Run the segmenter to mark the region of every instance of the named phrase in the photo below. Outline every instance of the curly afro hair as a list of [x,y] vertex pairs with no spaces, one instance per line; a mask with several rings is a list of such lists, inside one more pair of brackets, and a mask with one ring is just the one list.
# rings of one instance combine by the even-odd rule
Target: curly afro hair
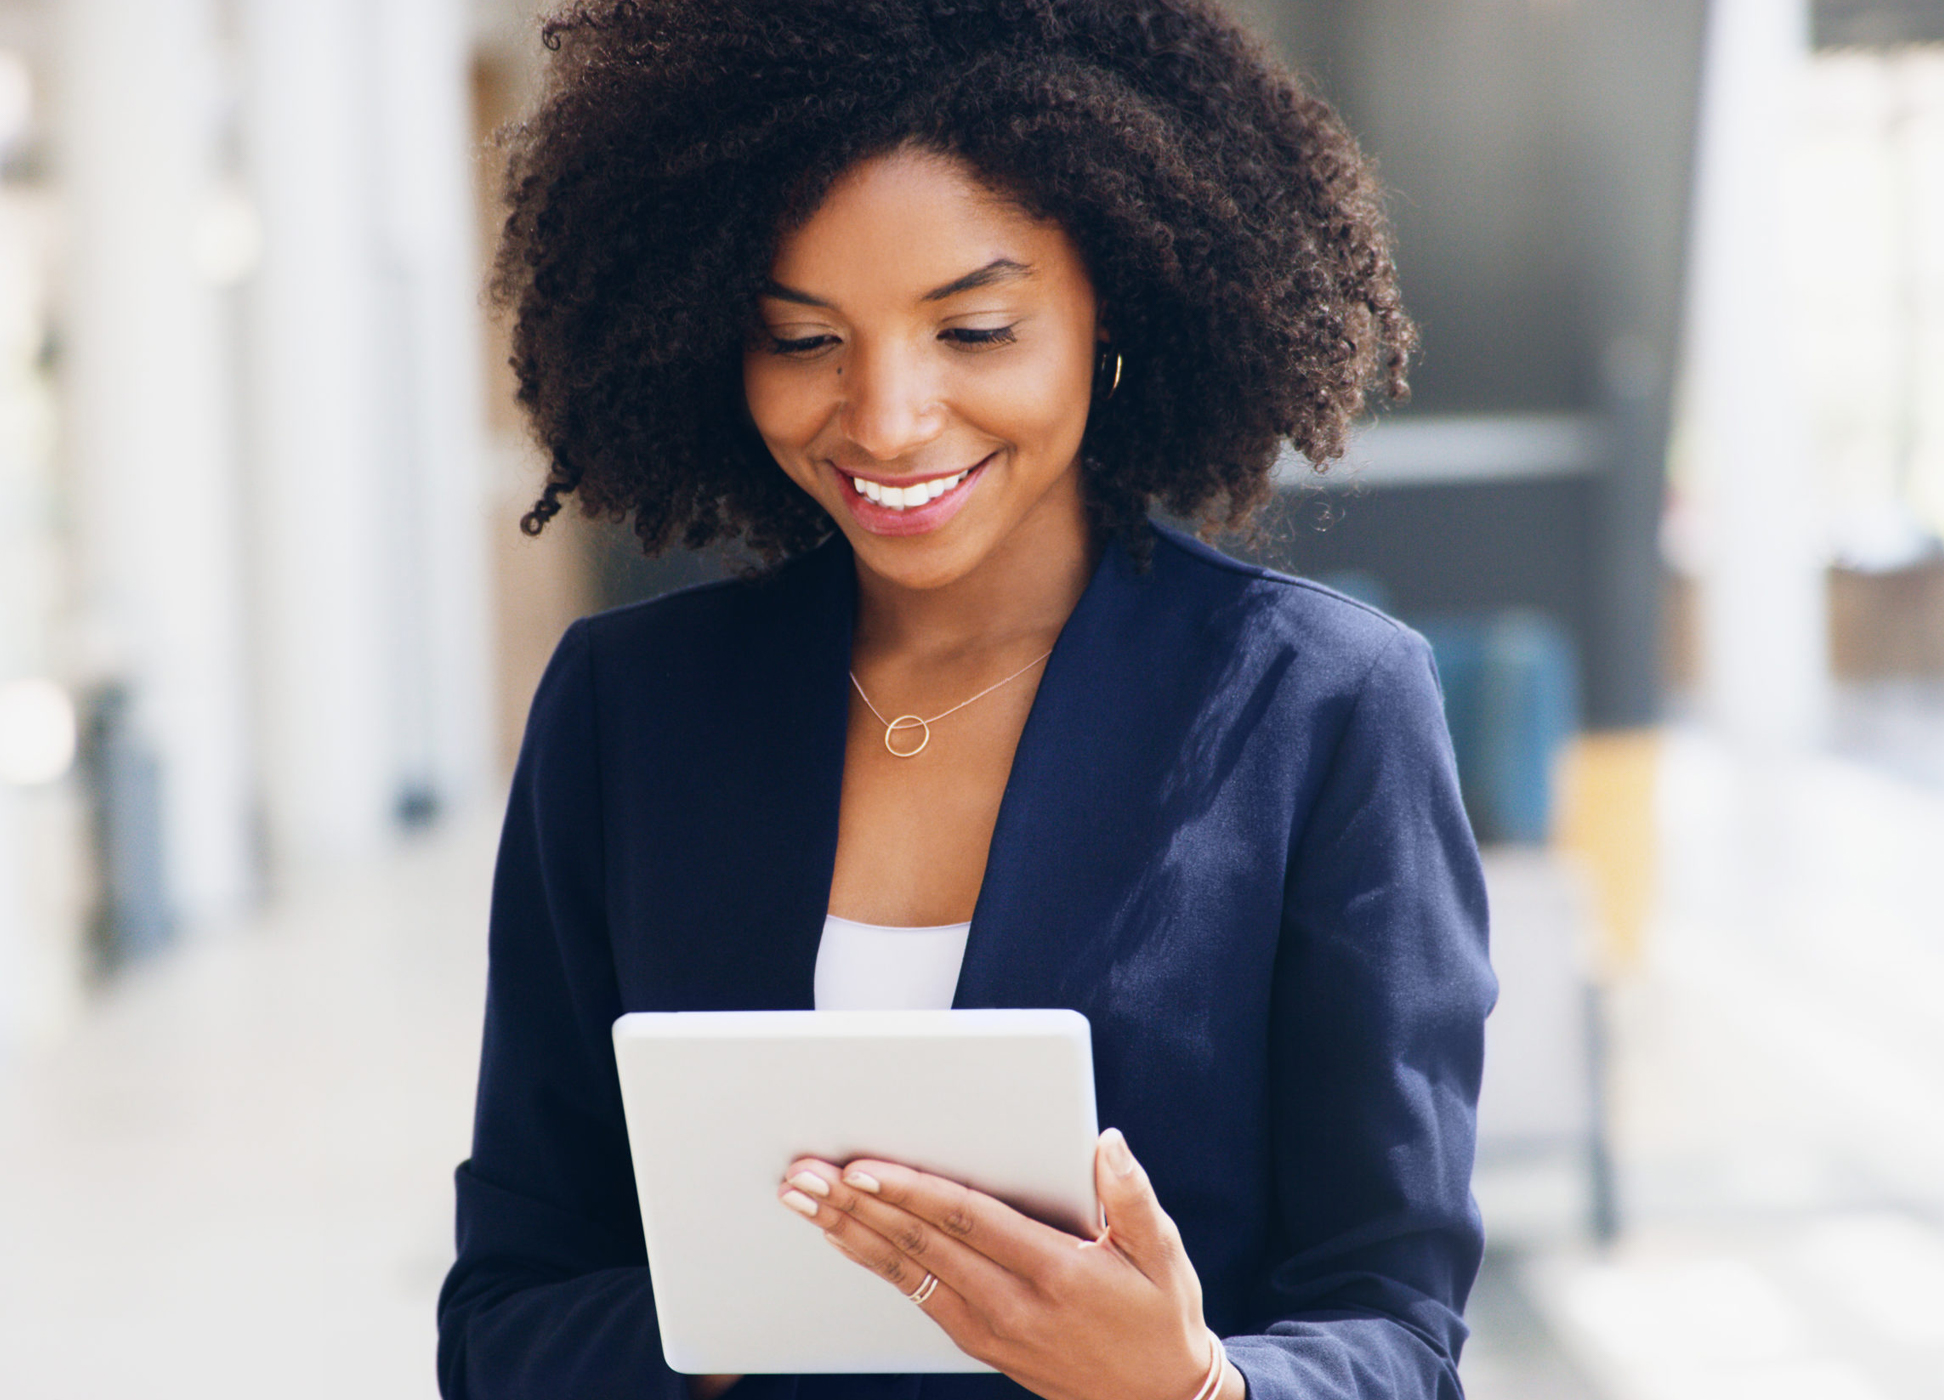
[[646,552],[736,538],[770,561],[810,548],[834,528],[828,516],[777,467],[752,426],[742,397],[741,358],[780,233],[806,221],[836,177],[859,161],[907,145],[954,156],[1035,215],[1059,221],[1083,254],[1125,369],[1118,393],[1092,404],[1081,453],[1088,509],[1096,531],[1142,544],[1141,522],[1154,505],[1210,528],[1244,524],[1270,493],[1270,472],[1283,439],[1319,468],[1343,452],[1348,428],[1374,388],[1400,398],[1415,333],[1399,302],[1389,231],[1373,173],[1339,120],[1210,0],[614,0],[569,5],[542,26],[552,68],[537,111],[508,135],[507,214],[492,291],[515,315],[512,349],[521,400],[551,464],[548,482],[521,527],[535,535],[574,492],[590,515],[629,516]]

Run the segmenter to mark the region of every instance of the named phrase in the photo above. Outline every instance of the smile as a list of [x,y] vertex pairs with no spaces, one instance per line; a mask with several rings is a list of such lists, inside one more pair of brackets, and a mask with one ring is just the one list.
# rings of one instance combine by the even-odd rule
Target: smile
[[964,481],[972,469],[966,469],[952,476],[935,478],[904,487],[888,486],[860,477],[852,477],[851,482],[857,493],[874,503],[893,510],[902,510],[926,504],[938,498]]
[[996,451],[969,468],[951,474],[894,485],[839,471],[851,488],[842,492],[849,516],[865,532],[884,537],[911,537],[931,534],[955,517],[978,491],[989,466],[1001,455]]

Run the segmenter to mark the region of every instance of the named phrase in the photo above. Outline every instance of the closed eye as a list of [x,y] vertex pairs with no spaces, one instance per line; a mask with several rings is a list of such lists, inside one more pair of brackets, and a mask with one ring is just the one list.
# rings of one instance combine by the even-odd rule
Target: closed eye
[[795,338],[771,336],[769,348],[771,353],[783,356],[803,357],[811,355],[837,342],[837,337],[825,334]]
[[987,328],[953,327],[940,332],[940,338],[967,349],[981,349],[1012,343],[1016,340],[1015,326],[1009,325],[1003,327]]

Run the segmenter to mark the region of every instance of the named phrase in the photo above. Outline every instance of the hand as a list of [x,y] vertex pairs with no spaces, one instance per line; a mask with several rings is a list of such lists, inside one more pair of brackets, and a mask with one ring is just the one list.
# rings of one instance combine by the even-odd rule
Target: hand
[[[1201,1287],[1178,1233],[1118,1130],[1108,1129],[1097,1146],[1094,1171],[1106,1228],[1098,1240],[1084,1240],[1030,1219],[994,1198],[943,1178],[889,1163],[859,1159],[842,1168],[811,1158],[794,1162],[780,1191],[782,1202],[820,1226],[833,1246],[910,1296],[930,1273],[938,1281],[922,1307],[962,1350],[1050,1400],[1191,1400],[1209,1370],[1212,1343],[1202,1317]],[[1238,1398],[1245,1392],[1239,1372],[1230,1367],[1217,1394]]]

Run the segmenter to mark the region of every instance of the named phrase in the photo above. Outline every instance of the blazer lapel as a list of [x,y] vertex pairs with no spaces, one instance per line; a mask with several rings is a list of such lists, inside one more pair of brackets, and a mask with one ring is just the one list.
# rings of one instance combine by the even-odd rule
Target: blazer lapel
[[1110,543],[1054,648],[1021,735],[998,815],[954,1001],[955,1007],[1075,1007],[1083,1010],[1089,992],[1081,969],[1089,942],[1101,932],[1095,882],[1112,877],[1094,865],[1089,833],[1097,814],[1136,800],[1144,787],[1142,772],[1156,757],[1136,719],[1153,672],[1140,616],[1154,585],[1151,575],[1137,573],[1122,544]]

